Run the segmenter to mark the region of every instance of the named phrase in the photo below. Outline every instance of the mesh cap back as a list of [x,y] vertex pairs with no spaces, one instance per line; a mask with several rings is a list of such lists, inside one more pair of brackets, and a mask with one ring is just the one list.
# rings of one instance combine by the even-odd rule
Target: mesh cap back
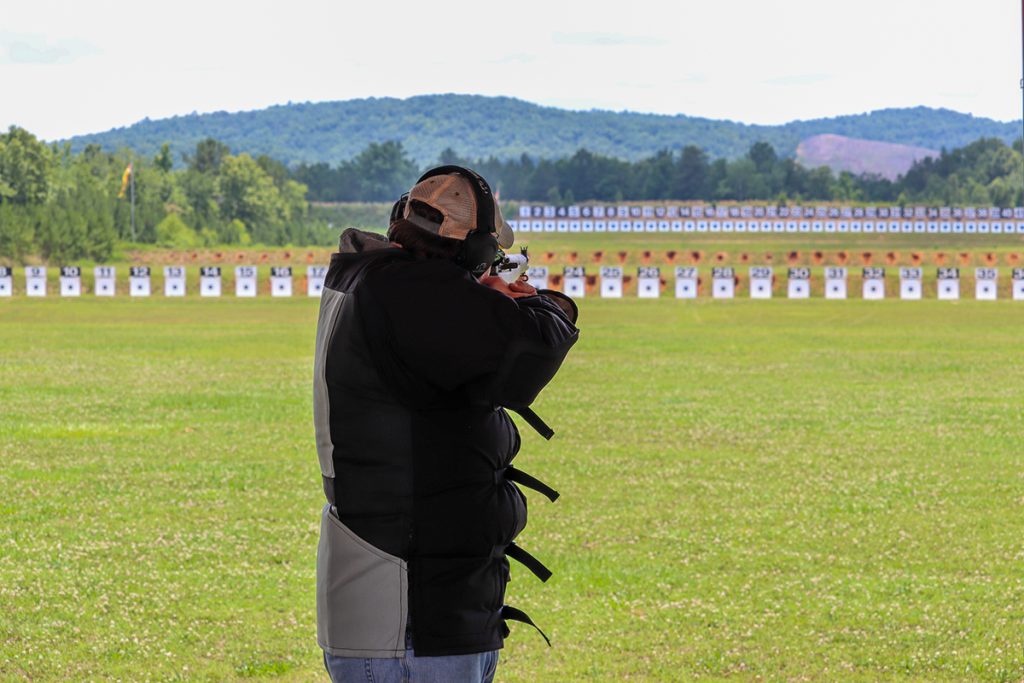
[[[469,179],[456,174],[450,174],[431,177],[415,185],[410,191],[404,214],[409,221],[424,229],[444,237],[462,240],[476,227],[477,199]],[[498,205],[495,200],[494,211],[499,245],[503,248],[512,247],[514,236],[509,225],[502,216]],[[416,201],[433,208],[444,217],[439,225],[428,218],[417,214],[415,210]]]

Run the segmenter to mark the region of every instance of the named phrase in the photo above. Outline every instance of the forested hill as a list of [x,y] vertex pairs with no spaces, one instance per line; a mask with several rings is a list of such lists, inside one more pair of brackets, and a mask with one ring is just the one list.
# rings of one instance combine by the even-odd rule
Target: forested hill
[[525,153],[534,158],[568,157],[579,149],[632,161],[649,156],[662,149],[680,150],[687,145],[698,145],[712,157],[736,158],[746,153],[753,142],[768,141],[782,156],[792,156],[801,140],[817,134],[832,134],[936,149],[961,147],[981,137],[996,137],[1009,143],[1021,134],[1018,123],[1004,123],[946,110],[924,108],[890,109],[864,114],[795,122],[777,126],[759,126],[679,115],[674,116],[606,111],[573,111],[541,106],[512,98],[463,95],[429,95],[405,99],[379,98],[317,103],[291,103],[250,112],[198,114],[142,122],[102,133],[79,136],[71,140],[76,151],[93,142],[111,151],[127,147],[147,156],[155,155],[163,142],[169,142],[176,162],[202,139],[211,137],[228,144],[235,153],[265,154],[291,165],[301,162],[326,162],[332,165],[355,156],[370,143],[398,140],[420,166],[435,162],[444,149],[450,147],[463,158],[516,158]]

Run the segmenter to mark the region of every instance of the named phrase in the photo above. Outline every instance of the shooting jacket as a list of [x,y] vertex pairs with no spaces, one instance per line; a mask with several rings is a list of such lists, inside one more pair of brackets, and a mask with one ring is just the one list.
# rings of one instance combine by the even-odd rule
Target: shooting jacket
[[517,483],[555,499],[557,492],[511,465],[520,445],[520,434],[504,408],[519,409],[529,416],[528,406],[554,375],[577,336],[575,306],[555,292],[515,299],[475,282],[467,271],[444,259],[419,260],[377,236],[348,229],[343,235],[340,251],[332,256],[320,304],[314,365],[314,417],[318,457],[327,503],[323,506],[317,561],[317,626],[319,646],[335,656],[403,657],[408,624],[416,656],[469,654],[502,648],[510,619],[532,623],[524,613],[505,604],[505,588],[510,576],[509,558],[519,560],[545,581],[551,572],[513,542],[526,524],[527,502]]

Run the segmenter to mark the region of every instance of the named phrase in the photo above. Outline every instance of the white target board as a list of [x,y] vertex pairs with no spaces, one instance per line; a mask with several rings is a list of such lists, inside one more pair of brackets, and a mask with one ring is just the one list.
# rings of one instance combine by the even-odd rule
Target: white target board
[[183,297],[186,293],[186,275],[185,268],[181,266],[164,266],[164,295],[168,297]]
[[40,266],[25,266],[26,290],[26,295],[32,297],[42,297],[47,295],[47,271],[46,267]]
[[790,267],[788,271],[787,296],[791,299],[806,299],[810,297],[810,269],[806,267]]
[[862,271],[862,298],[866,300],[880,300],[885,298],[885,269],[881,267],[864,267]]
[[243,297],[250,298],[256,296],[258,287],[257,280],[257,268],[253,266],[236,266],[235,271],[235,293],[236,297]]
[[600,294],[602,298],[621,298],[623,295],[623,269],[618,266],[604,266],[600,268],[601,283]]
[[975,298],[978,300],[997,300],[997,293],[998,269],[994,268],[982,267],[975,270]]
[[960,297],[960,273],[959,268],[953,267],[941,267],[937,269],[937,298],[940,300],[958,300]]
[[772,287],[773,269],[769,266],[754,266],[749,269],[750,283],[750,297],[756,299],[770,299],[772,295]]
[[328,267],[324,266],[307,266],[307,295],[317,297],[321,296],[324,286]]
[[824,291],[826,299],[846,299],[848,295],[847,280],[848,272],[846,267],[825,267],[825,280]]
[[585,296],[585,270],[583,266],[566,266],[563,271],[563,291],[566,295],[571,297],[580,298]]
[[151,270],[149,266],[131,266],[129,270],[129,294],[133,297],[148,297],[151,293]]
[[114,267],[110,266],[96,266],[94,269],[94,292],[96,296],[114,296],[116,291],[116,272]]
[[529,267],[527,270],[528,284],[538,290],[548,289],[548,284],[549,272],[547,266],[537,266],[535,267]]
[[921,300],[923,291],[922,280],[923,275],[922,269],[918,267],[901,267],[899,270],[900,286],[900,298],[903,300]]
[[293,293],[293,283],[292,268],[289,266],[276,266],[271,268],[270,272],[271,288],[271,296],[276,297],[291,297]]
[[637,293],[639,298],[659,298],[661,286],[660,268],[656,266],[642,266],[638,268],[638,284]]
[[712,298],[725,298],[730,299],[735,297],[735,270],[731,267],[712,267]]
[[1024,300],[1024,268],[1014,268],[1012,271],[1012,296],[1013,300]]
[[218,266],[204,266],[200,268],[200,297],[221,297],[221,268]]
[[696,267],[686,266],[680,266],[675,268],[675,275],[676,281],[675,292],[676,298],[685,299],[693,299],[697,297],[698,291],[698,272]]
[[73,297],[81,296],[81,268],[78,266],[64,266],[60,268],[60,296]]
[[0,297],[10,297],[13,293],[13,278],[11,268],[4,266],[0,266]]

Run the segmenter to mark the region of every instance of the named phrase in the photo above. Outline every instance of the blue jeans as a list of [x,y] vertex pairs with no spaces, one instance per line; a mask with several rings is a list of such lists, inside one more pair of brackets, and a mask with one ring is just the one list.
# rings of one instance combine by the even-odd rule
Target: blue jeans
[[406,654],[404,658],[372,658],[342,657],[324,653],[324,663],[333,683],[492,683],[495,675],[499,654],[498,650],[474,654],[431,657],[416,657],[412,651],[410,634],[406,633]]

